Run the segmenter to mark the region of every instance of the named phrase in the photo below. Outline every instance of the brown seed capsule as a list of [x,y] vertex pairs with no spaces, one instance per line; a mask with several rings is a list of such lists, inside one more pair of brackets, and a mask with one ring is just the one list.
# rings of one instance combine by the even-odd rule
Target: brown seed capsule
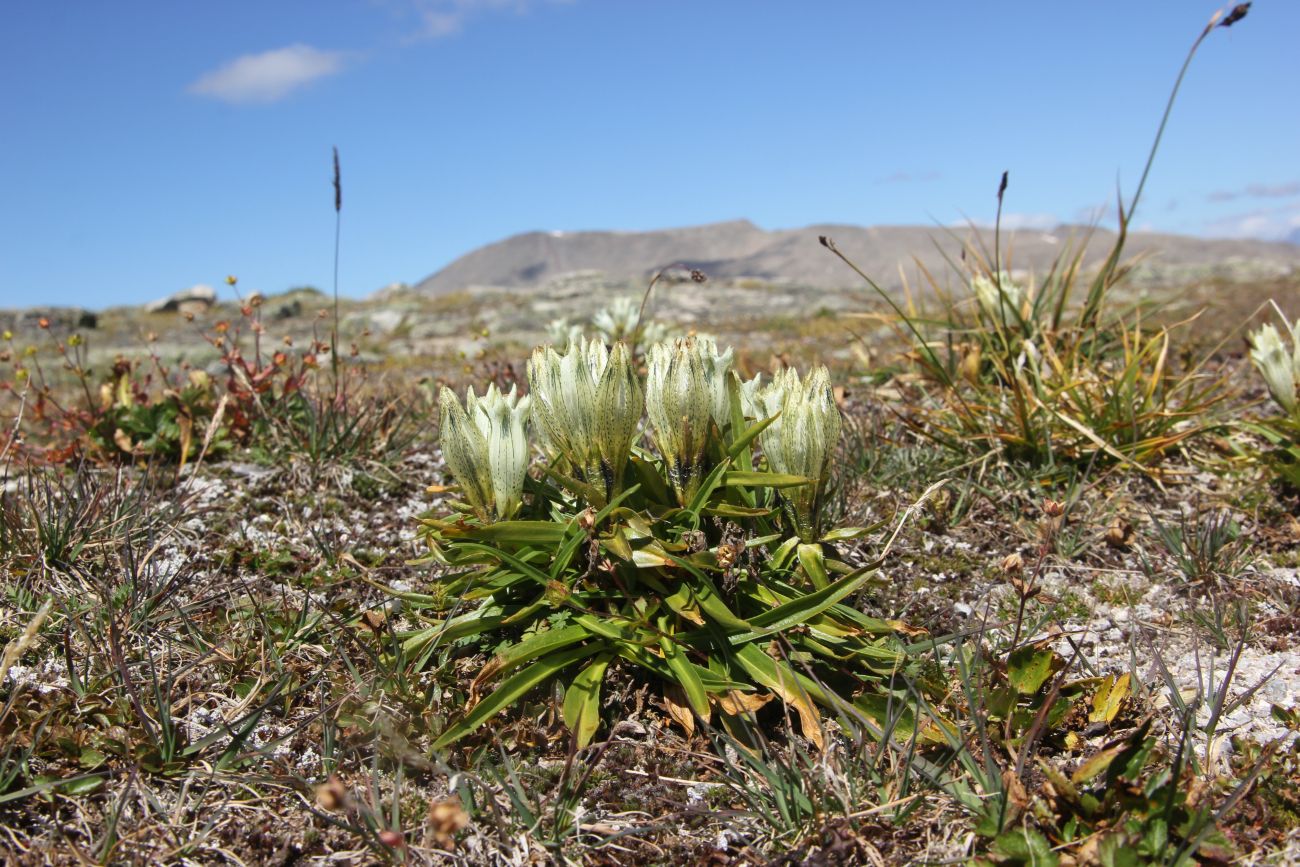
[[459,798],[454,796],[444,800],[432,802],[430,806],[428,820],[432,830],[435,843],[442,849],[449,850],[455,846],[454,834],[468,826],[470,819]]
[[1133,526],[1127,521],[1121,518],[1117,518],[1107,531],[1104,538],[1106,542],[1110,547],[1122,550],[1128,548],[1134,540],[1135,532]]
[[1002,571],[1009,575],[1018,575],[1023,569],[1023,558],[1017,551],[1005,557],[1001,564]]
[[1046,515],[1053,518],[1062,516],[1064,513],[1064,507],[1062,503],[1051,499],[1045,499],[1043,505],[1043,509]]
[[379,635],[382,631],[386,620],[385,614],[380,611],[372,609],[362,613],[360,619],[361,623],[375,633]]
[[343,808],[347,800],[347,790],[340,779],[332,775],[326,782],[316,788],[316,800],[319,806],[328,811],[335,811]]

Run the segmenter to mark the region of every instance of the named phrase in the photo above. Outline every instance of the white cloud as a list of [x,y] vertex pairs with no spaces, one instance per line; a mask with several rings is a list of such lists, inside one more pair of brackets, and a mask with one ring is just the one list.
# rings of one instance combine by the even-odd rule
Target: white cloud
[[523,15],[538,5],[559,5],[573,0],[407,0],[394,5],[408,7],[401,11],[413,13],[417,22],[416,39],[429,39],[446,37],[459,33],[469,19],[481,13],[504,10]]
[[1289,204],[1281,206],[1257,209],[1207,221],[1203,227],[1203,233],[1210,236],[1240,238],[1254,238],[1268,240],[1278,240],[1286,237],[1300,227],[1300,204]]
[[1287,198],[1300,195],[1300,181],[1285,182],[1269,184],[1261,183],[1252,183],[1239,190],[1220,190],[1209,193],[1205,198],[1210,202],[1224,202],[1233,201],[1240,198]]
[[235,104],[275,102],[314,81],[341,71],[348,56],[343,52],[323,51],[307,45],[296,44],[257,54],[243,55],[204,75],[188,87],[190,93]]
[[[1050,213],[1025,213],[1005,212],[1001,215],[1000,224],[1001,229],[1010,231],[1021,230],[1051,230],[1062,223],[1057,215]],[[996,220],[990,219],[986,221],[974,221],[976,225],[987,228],[993,228]]]

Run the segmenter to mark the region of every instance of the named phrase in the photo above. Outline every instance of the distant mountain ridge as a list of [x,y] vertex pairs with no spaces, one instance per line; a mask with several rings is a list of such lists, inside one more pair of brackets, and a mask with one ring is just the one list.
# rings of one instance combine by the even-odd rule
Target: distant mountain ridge
[[[914,259],[938,276],[961,255],[962,241],[972,236],[973,229],[940,227],[823,225],[768,231],[745,219],[696,226],[639,232],[596,231],[523,233],[479,248],[459,258],[412,287],[422,295],[441,295],[474,286],[535,287],[570,272],[592,270],[617,278],[641,278],[674,263],[701,270],[714,279],[753,278],[771,282],[789,282],[827,288],[858,285],[860,279],[817,242],[820,235],[832,236],[839,248],[882,286],[900,285],[899,268],[915,273]],[[1132,233],[1126,246],[1126,255],[1145,254],[1147,276],[1185,277],[1191,273],[1249,270],[1252,276],[1274,276],[1300,270],[1300,247],[1282,242],[1212,239],[1157,233]],[[1016,270],[1044,271],[1067,243],[1080,241],[1089,231],[1087,227],[1063,225],[1049,231],[1023,229],[1002,232],[1003,252]],[[1098,264],[1112,248],[1114,232],[1095,229],[1085,259],[1085,265]],[[979,229],[985,247],[992,248],[993,230]]]

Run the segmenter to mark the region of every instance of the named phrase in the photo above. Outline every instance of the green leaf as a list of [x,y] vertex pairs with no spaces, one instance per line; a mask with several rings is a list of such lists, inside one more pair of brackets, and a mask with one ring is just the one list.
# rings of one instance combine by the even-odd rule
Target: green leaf
[[[693,711],[706,721],[711,713],[705,688],[695,666],[691,664],[682,650],[682,646],[674,635],[662,634],[659,642],[664,658],[676,681],[682,688]],[[667,632],[668,624],[666,618],[660,618],[660,632]]]
[[548,629],[534,634],[520,642],[510,646],[494,655],[485,668],[491,667],[495,673],[505,673],[526,662],[592,637],[592,633],[582,625],[576,623],[557,629]]
[[722,486],[735,487],[739,486],[752,487],[765,487],[778,489],[803,486],[813,483],[817,480],[797,475],[758,471],[752,471],[730,470],[723,475]]
[[1139,867],[1139,858],[1135,849],[1128,845],[1123,834],[1117,832],[1103,836],[1098,845],[1098,859],[1103,867]]
[[876,569],[870,565],[849,574],[834,583],[750,618],[749,623],[756,629],[730,638],[732,644],[739,644],[779,632],[804,623],[837,603],[867,582]]
[[908,742],[915,734],[922,743],[938,746],[949,740],[939,726],[947,727],[946,735],[959,736],[957,727],[947,720],[932,721],[924,718],[919,734],[916,730],[916,713],[910,703],[897,696],[892,697],[875,693],[865,692],[853,699],[853,705],[883,730],[889,730],[892,736]]
[[801,544],[798,536],[793,536],[783,542],[776,550],[772,552],[770,561],[772,568],[778,570],[786,568],[789,559],[793,554],[797,546]]
[[719,503],[703,509],[703,514],[711,516],[739,518],[760,517],[771,515],[775,509],[759,507],[749,507],[723,503]]
[[991,850],[1005,859],[1021,862],[1032,867],[1057,867],[1059,859],[1044,835],[1035,828],[1025,827],[1017,827],[1001,833],[992,843]]
[[90,747],[86,747],[81,750],[78,761],[80,766],[88,770],[92,770],[101,766],[107,761],[107,756],[98,750]]
[[757,421],[732,442],[728,448],[728,454],[733,460],[741,455],[758,437],[768,427],[780,416],[780,410],[771,417]]
[[433,742],[432,749],[441,749],[472,733],[492,717],[521,700],[528,692],[555,676],[570,664],[602,650],[603,644],[594,643],[572,648],[545,658],[518,672],[504,681],[490,694],[477,703],[462,719],[450,726]]
[[471,528],[464,533],[465,538],[514,546],[520,546],[537,544],[544,545],[554,544],[564,539],[567,529],[565,525],[550,521],[502,521],[497,523]]
[[566,526],[569,536],[560,547],[552,560],[549,575],[551,581],[560,581],[562,573],[566,570],[579,548],[583,546],[588,540],[588,536],[577,527],[576,518]]
[[58,781],[57,786],[58,791],[64,794],[75,796],[87,795],[97,791],[103,787],[106,781],[106,777],[102,775],[91,775],[75,777],[65,781]]
[[1053,673],[1063,666],[1063,662],[1055,652],[1048,648],[1040,649],[1031,644],[1014,650],[1009,656],[1007,664],[1007,678],[1015,690],[1023,695],[1034,695]]
[[738,648],[734,654],[736,660],[757,683],[776,692],[789,702],[788,695],[798,695],[801,691],[825,706],[849,706],[841,698],[837,703],[815,682],[803,675],[797,673],[785,663],[772,658],[755,644],[751,643]]
[[579,747],[588,746],[599,725],[600,691],[604,675],[613,656],[606,652],[595,659],[575,677],[566,690],[562,712],[566,724],[575,736]]
[[725,629],[736,629],[749,630],[753,627],[749,622],[739,617],[730,610],[722,599],[715,585],[704,573],[691,564],[688,560],[669,555],[675,565],[687,570],[698,581],[693,587],[694,595],[701,609],[719,625]]
[[633,559],[634,553],[626,534],[624,527],[618,526],[608,536],[600,538],[600,547],[604,552],[624,561],[629,561]]
[[629,627],[628,621],[624,620],[615,621],[602,617],[598,617],[588,614],[583,614],[575,617],[575,622],[586,628],[593,634],[618,642],[637,643],[639,637],[636,631]]
[[504,609],[498,606],[485,603],[482,607],[473,612],[450,619],[431,627],[419,631],[405,638],[402,645],[402,652],[408,655],[416,653],[433,641],[440,640],[448,642],[498,629],[509,619]]
[[1116,746],[1109,747],[1095,754],[1082,764],[1071,776],[1071,781],[1076,785],[1084,785],[1096,778],[1099,774],[1108,769],[1111,764],[1125,748],[1124,743]]
[[531,579],[543,587],[548,587],[550,580],[550,576],[520,558],[506,552],[484,545],[469,542],[460,544],[466,550],[484,553],[508,565],[516,571]]
[[650,500],[659,503],[676,502],[655,464],[640,457],[634,455],[631,459],[634,470],[639,481],[640,486],[644,488]]
[[554,480],[562,487],[589,503],[600,503],[604,501],[603,491],[598,490],[593,486],[563,474],[549,467],[544,467],[543,471],[549,477]]
[[798,559],[805,573],[816,589],[824,589],[830,584],[823,553],[820,545],[801,543],[797,549]]
[[642,548],[633,550],[632,563],[639,568],[661,568],[676,565],[674,560],[657,542]]
[[833,529],[824,534],[819,541],[824,542],[834,542],[860,539],[880,528],[884,522],[878,522],[868,527],[848,527]]
[[1106,677],[1098,689],[1093,699],[1092,706],[1088,719],[1092,723],[1112,723],[1117,716],[1130,689],[1130,673],[1125,673],[1117,677],[1113,674]]

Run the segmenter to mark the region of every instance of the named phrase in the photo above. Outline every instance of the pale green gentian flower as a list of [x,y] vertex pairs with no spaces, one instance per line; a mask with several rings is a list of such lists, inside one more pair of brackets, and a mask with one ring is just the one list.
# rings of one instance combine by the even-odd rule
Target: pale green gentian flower
[[988,317],[1005,326],[1017,323],[1027,314],[1025,307],[1028,293],[1024,287],[1012,281],[1009,275],[1003,272],[996,281],[984,275],[976,275],[971,282],[971,288],[980,306]]
[[775,472],[812,479],[811,484],[789,489],[785,496],[791,508],[797,532],[804,541],[811,542],[816,538],[820,496],[829,478],[830,466],[843,424],[832,391],[828,370],[819,365],[801,381],[795,369],[786,368],[776,374],[772,383],[757,392],[754,401],[757,419],[776,417],[759,438],[770,469]]
[[566,458],[577,478],[608,499],[621,490],[622,477],[637,431],[644,404],[640,384],[627,347],[619,342],[611,353],[601,341],[581,338],[571,343],[563,356],[548,346],[535,351],[527,366],[535,417],[541,431],[544,447],[552,458]]
[[528,465],[527,423],[531,401],[529,397],[519,398],[514,387],[504,396],[493,383],[480,399],[471,388],[466,392],[465,407],[448,387],[440,392],[441,422],[440,437],[444,458],[469,503],[481,517],[504,520],[514,516],[522,502],[522,488]]
[[1300,367],[1300,356],[1288,352],[1277,329],[1271,324],[1266,324],[1248,337],[1252,347],[1250,355],[1252,361],[1263,377],[1271,395],[1278,404],[1289,413],[1295,414],[1297,409],[1296,382]]
[[646,407],[656,445],[665,461],[670,479],[682,502],[686,502],[696,491],[703,475],[705,454],[711,421],[717,406],[715,378],[720,380],[725,396],[725,379],[715,376],[721,360],[716,357],[716,346],[711,352],[694,338],[689,337],[655,344],[647,352]]

